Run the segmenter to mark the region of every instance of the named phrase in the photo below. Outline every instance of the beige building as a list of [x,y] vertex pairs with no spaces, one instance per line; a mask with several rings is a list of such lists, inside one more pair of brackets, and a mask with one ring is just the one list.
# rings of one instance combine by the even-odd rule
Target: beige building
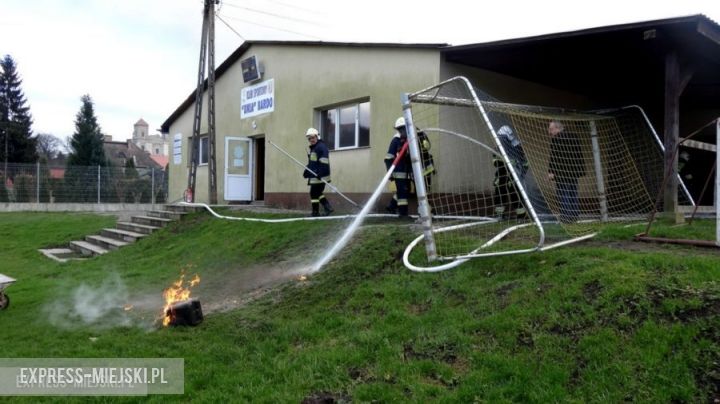
[[[216,153],[218,184],[218,199],[220,203],[263,200],[271,206],[304,207],[309,204],[307,183],[302,177],[303,169],[274,147],[272,142],[305,164],[307,144],[304,134],[308,127],[318,128],[324,141],[329,145],[333,184],[352,199],[361,202],[375,187],[385,170],[383,161],[393,130],[392,125],[401,112],[400,94],[434,83],[439,76],[439,45],[381,45],[271,42],[246,42],[216,70]],[[173,143],[173,153],[170,157],[170,200],[181,198],[187,185],[190,138],[192,134],[194,94],[163,125]],[[208,201],[207,137],[200,137],[200,158],[196,180],[196,201]],[[261,63],[262,78],[249,83],[244,82],[241,60],[252,55]],[[203,108],[201,135],[207,132],[206,103]],[[326,195],[338,206],[343,201],[326,189]]]
[[[691,132],[697,123],[720,110],[720,96],[710,89],[720,84],[719,63],[713,57],[720,45],[706,33],[720,33],[720,26],[701,15],[480,44],[453,46],[438,44],[382,44],[260,41],[246,41],[216,69],[216,155],[218,203],[263,201],[270,206],[309,208],[308,187],[302,177],[302,168],[271,145],[271,141],[305,164],[307,143],[304,134],[308,127],[315,127],[329,146],[333,185],[361,205],[371,194],[386,171],[383,162],[396,118],[402,114],[400,94],[417,91],[458,75],[467,76],[474,85],[506,102],[587,109],[637,104],[645,108],[658,132],[677,139],[678,132]],[[187,187],[195,95],[194,90],[161,126],[169,141],[170,200],[179,200]],[[207,101],[205,97],[201,122],[200,159],[197,171],[195,201],[208,201],[207,138]],[[698,52],[685,53],[685,64],[696,69],[678,73],[671,69],[672,54],[698,48]],[[326,188],[326,194],[335,206],[350,206]],[[680,92],[672,84],[677,81],[684,85]],[[679,95],[683,95],[683,104],[678,106]]]

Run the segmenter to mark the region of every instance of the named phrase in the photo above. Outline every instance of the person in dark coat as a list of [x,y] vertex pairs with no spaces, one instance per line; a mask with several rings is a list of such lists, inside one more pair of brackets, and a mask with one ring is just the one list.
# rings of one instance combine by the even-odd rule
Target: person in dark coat
[[570,223],[576,221],[579,216],[580,211],[578,197],[578,178],[585,176],[585,164],[579,136],[565,129],[563,124],[554,120],[549,123],[548,132],[551,136],[548,178],[555,183],[556,196],[560,207],[559,220],[564,223]]

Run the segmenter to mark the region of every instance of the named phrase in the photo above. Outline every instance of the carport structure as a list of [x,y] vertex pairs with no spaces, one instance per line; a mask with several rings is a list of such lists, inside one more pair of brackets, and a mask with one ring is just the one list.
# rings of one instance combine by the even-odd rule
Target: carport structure
[[[442,53],[446,62],[487,70],[585,97],[596,108],[638,105],[642,107],[664,141],[667,161],[672,161],[672,174],[665,188],[664,205],[666,211],[678,211],[677,156],[673,152],[681,137],[688,135],[720,115],[720,25],[702,14],[682,17],[609,26],[523,38],[443,48]],[[705,135],[695,136],[695,140],[715,144],[714,130]],[[522,102],[522,98],[502,100],[509,102]]]

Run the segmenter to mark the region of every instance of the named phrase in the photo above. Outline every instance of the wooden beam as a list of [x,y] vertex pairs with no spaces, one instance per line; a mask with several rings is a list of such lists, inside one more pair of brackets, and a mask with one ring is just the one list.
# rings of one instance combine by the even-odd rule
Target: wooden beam
[[679,86],[679,95],[681,95],[694,75],[695,71],[694,66],[687,65],[682,67],[681,74],[681,78]]
[[681,93],[681,82],[680,65],[677,51],[673,50],[665,56],[665,91],[664,114],[664,133],[665,163],[666,171],[669,175],[667,179],[664,191],[664,201],[663,210],[669,213],[676,212],[678,205],[677,157],[676,148],[679,138],[679,100]]

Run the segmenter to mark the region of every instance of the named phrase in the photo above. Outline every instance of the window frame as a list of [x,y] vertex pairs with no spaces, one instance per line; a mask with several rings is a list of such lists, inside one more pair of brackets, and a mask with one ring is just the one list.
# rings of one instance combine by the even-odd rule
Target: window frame
[[[357,100],[334,105],[329,107],[317,108],[318,113],[320,132],[322,138],[328,145],[329,150],[334,151],[350,150],[370,147],[370,126],[371,122],[370,111],[370,98],[365,98]],[[340,147],[341,127],[341,111],[354,106],[354,140],[353,145],[349,146]],[[360,106],[363,104],[368,104],[368,119],[367,126],[368,130],[367,141],[367,145],[360,145],[361,123],[361,115]],[[325,132],[325,117],[330,111],[334,111],[336,119],[334,131],[332,135]],[[332,148],[327,140],[330,135],[333,139]]]
[[[205,162],[203,164],[203,153],[204,149],[203,144],[203,139],[205,139],[206,146],[209,141],[209,134],[201,134],[198,138],[198,146],[199,150],[198,159],[198,166],[203,166],[208,165],[208,161],[209,157],[206,152]],[[187,160],[187,167],[190,167],[192,163],[192,159],[194,151],[194,147],[192,139],[192,135],[188,137],[188,149],[190,153]],[[204,147],[207,148],[207,146]]]
[[200,135],[198,141],[198,146],[199,150],[198,159],[198,166],[204,166],[209,164],[209,135]]

